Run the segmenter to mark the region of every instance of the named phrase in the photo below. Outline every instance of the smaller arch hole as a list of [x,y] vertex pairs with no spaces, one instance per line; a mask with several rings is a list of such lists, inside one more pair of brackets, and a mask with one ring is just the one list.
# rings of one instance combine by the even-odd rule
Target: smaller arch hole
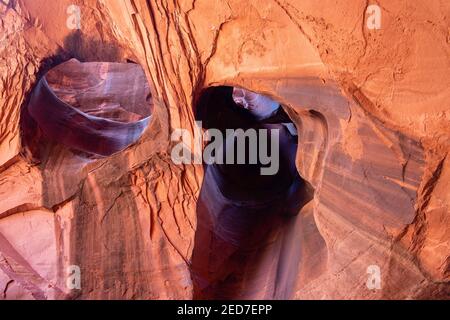
[[29,100],[26,112],[22,116],[31,119],[21,119],[22,126],[34,122],[43,139],[23,142],[27,144],[45,143],[47,141],[63,145],[77,153],[92,157],[102,157],[109,156],[126,148],[138,140],[150,122],[152,111],[152,102],[150,88],[142,68],[137,64],[126,63],[92,62],[82,63],[74,58],[49,70],[39,81],[33,91]]

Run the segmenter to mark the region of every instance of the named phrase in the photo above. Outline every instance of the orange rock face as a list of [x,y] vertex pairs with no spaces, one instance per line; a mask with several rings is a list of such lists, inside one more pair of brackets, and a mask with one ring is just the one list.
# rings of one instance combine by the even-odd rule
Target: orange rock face
[[[0,0],[0,299],[450,299],[450,128],[450,64],[449,3],[444,1],[379,1],[373,5],[365,1],[305,0],[244,1],[240,0],[152,1],[58,0],[50,7],[45,0]],[[217,123],[228,128],[251,126],[248,122],[219,113],[233,103],[231,86],[265,95],[282,106],[282,121],[257,125],[267,129],[281,128],[282,149],[287,159],[279,176],[259,180],[240,167],[214,169],[199,162],[178,164],[173,161],[174,133],[179,128],[192,135],[199,131],[194,121]],[[207,96],[210,87],[223,88],[224,96]],[[192,158],[198,158],[201,148],[192,148]]]

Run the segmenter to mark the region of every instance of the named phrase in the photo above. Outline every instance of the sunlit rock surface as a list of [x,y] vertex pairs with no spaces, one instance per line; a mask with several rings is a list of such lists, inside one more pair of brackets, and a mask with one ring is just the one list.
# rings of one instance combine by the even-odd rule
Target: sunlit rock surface
[[[450,229],[449,90],[450,54],[448,24],[450,3],[444,1],[378,2],[382,16],[380,29],[367,29],[367,1],[247,1],[79,0],[81,30],[71,30],[67,10],[73,1],[58,0],[50,7],[45,0],[0,1],[0,299],[184,299],[201,298],[194,290],[193,253],[199,250],[225,260],[223,269],[214,270],[220,261],[202,266],[218,277],[232,274],[233,260],[243,264],[238,277],[231,278],[224,290],[206,297],[247,298],[328,299],[448,299],[450,295]],[[171,132],[178,127],[195,132],[195,108],[205,88],[221,85],[233,86],[260,93],[281,104],[299,131],[296,167],[300,176],[314,189],[314,196],[286,225],[267,241],[245,255],[253,262],[217,252],[219,247],[196,241],[201,223],[199,204],[212,208],[216,203],[200,196],[205,174],[202,164],[175,165],[171,159]],[[44,120],[55,115],[38,113],[38,122],[27,111],[34,91],[48,71],[72,57],[83,62],[111,62],[143,67],[146,83],[121,83],[109,88],[105,83],[86,96],[76,91],[88,80],[69,82],[74,94],[57,89],[58,84],[67,84],[62,77],[54,76],[53,88],[60,99],[89,115],[123,123],[142,121],[152,114],[141,136],[113,150],[111,157],[93,155],[91,150],[48,138],[70,134],[45,134]],[[68,266],[80,266],[81,289],[67,287]],[[103,89],[119,98],[119,104],[94,103],[97,93]],[[381,280],[379,289],[367,287],[371,265],[379,267]],[[141,96],[145,104],[135,104],[126,97]],[[144,93],[146,84],[151,90],[150,98]],[[121,109],[128,104],[137,106],[133,109]]]

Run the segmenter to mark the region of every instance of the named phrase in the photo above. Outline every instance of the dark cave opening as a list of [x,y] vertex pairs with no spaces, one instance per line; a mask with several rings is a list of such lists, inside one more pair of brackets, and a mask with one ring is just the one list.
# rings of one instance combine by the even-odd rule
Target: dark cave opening
[[[289,293],[289,288],[276,288],[275,278],[279,268],[286,268],[279,263],[280,241],[299,212],[313,197],[313,189],[308,182],[302,179],[297,170],[295,162],[298,145],[295,126],[281,105],[265,96],[238,88],[222,86],[209,88],[204,91],[199,99],[195,110],[196,120],[202,121],[202,127],[208,130],[215,129],[223,133],[224,138],[222,142],[224,159],[229,151],[229,141],[235,142],[237,137],[227,135],[227,129],[241,130],[245,132],[265,130],[270,141],[270,155],[279,161],[275,174],[263,175],[261,169],[267,165],[258,158],[256,162],[249,163],[252,146],[260,156],[262,136],[256,134],[256,139],[252,140],[249,135],[245,135],[245,163],[218,161],[205,165],[205,174],[197,206],[197,228],[192,259],[192,273],[195,299],[248,299],[286,297]],[[232,143],[234,161],[239,155],[239,150]],[[273,139],[277,139],[278,147],[273,149]]]

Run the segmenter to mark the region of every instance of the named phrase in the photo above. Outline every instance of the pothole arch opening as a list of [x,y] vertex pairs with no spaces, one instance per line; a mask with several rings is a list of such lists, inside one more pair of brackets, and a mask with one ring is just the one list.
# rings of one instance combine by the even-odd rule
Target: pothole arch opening
[[[277,269],[270,261],[276,262],[280,253],[274,250],[274,244],[281,240],[298,213],[313,197],[314,190],[311,185],[300,176],[295,164],[298,142],[296,127],[280,104],[266,96],[240,88],[222,86],[205,89],[199,99],[195,110],[196,120],[201,121],[203,128],[217,130],[223,133],[222,149],[220,153],[224,161],[216,161],[205,165],[205,175],[197,206],[197,228],[192,259],[192,276],[194,284],[194,299],[243,299],[279,297],[288,294],[290,288],[278,288],[275,280]],[[278,170],[268,175],[261,174],[261,169],[268,166],[260,156],[264,145],[268,147],[265,151],[274,161],[278,161]],[[231,130],[242,130],[243,136],[230,134]],[[239,152],[245,152],[244,162],[239,163]],[[236,145],[237,140],[245,141],[243,149]],[[267,144],[261,143],[265,138],[260,132],[265,133],[269,140]],[[256,153],[255,161],[251,163],[251,153]],[[211,140],[209,144],[217,144],[216,140]],[[231,149],[232,157],[226,158]],[[279,268],[287,268],[280,263]]]
[[[40,143],[44,140],[63,145],[75,152],[83,154],[89,157],[102,157],[109,156],[126,148],[138,140],[151,121],[152,103],[150,88],[143,70],[139,65],[130,63],[90,62],[83,63],[75,59],[71,59],[51,69],[39,80],[32,93],[25,112],[22,116],[30,119],[21,119],[22,126],[35,122],[39,135],[39,140],[34,136],[31,141],[24,140],[24,144],[33,144]],[[30,139],[29,133],[26,138]]]

